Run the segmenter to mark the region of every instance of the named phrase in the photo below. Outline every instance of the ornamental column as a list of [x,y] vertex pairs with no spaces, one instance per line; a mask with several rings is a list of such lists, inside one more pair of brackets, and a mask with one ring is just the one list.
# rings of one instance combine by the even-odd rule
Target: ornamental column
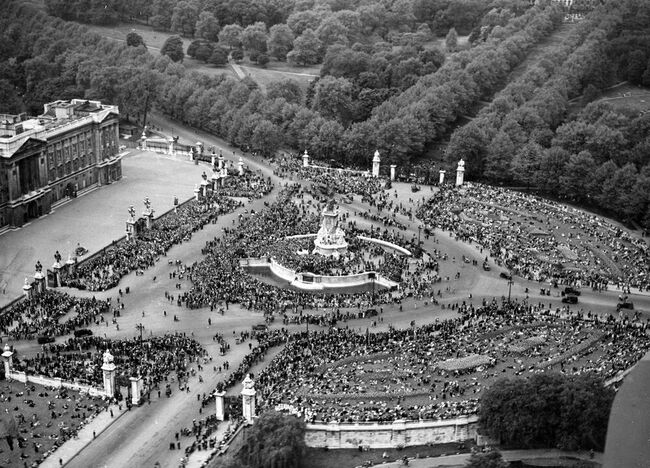
[[391,181],[395,181],[396,171],[396,165],[392,164],[391,166],[390,164],[390,179]]
[[103,363],[102,367],[103,375],[103,384],[105,393],[109,398],[113,398],[115,394],[115,375],[116,367],[114,363],[114,359],[109,350],[107,349],[103,355]]
[[243,158],[240,156],[238,160],[238,170],[239,176],[243,176],[244,172],[244,165]]
[[255,402],[256,391],[254,388],[254,382],[250,376],[248,373],[243,383],[243,388],[241,392],[242,398],[242,411],[244,419],[249,423],[252,423],[255,415],[255,408],[256,400]]
[[379,152],[380,151],[376,150],[372,161],[372,177],[376,178],[379,177],[380,163],[380,157]]
[[462,186],[464,182],[465,163],[463,159],[460,159],[458,163],[457,169],[456,172],[456,186]]
[[33,292],[32,287],[27,278],[25,278],[25,281],[23,287],[22,286],[24,296],[28,299],[32,299]]
[[445,177],[446,171],[444,170],[440,170],[439,173],[439,185],[443,185]]
[[4,349],[2,355],[4,363],[5,378],[9,378],[9,374],[12,372],[13,366],[13,352],[9,344],[5,344]]
[[131,217],[126,220],[126,236],[127,242],[135,238],[135,226],[136,222],[135,217],[135,211],[133,205],[130,206],[128,211]]
[[151,202],[149,198],[147,197],[146,196],[143,202],[144,204],[144,210],[142,214],[145,219],[147,229],[151,229],[154,223],[154,211],[151,207]]
[[308,167],[309,165],[309,156],[307,152],[307,150],[306,149],[304,153],[302,156],[303,163],[303,167]]
[[216,391],[214,395],[215,397],[215,401],[216,419],[219,421],[225,421],[225,416],[224,399],[226,392],[224,391]]

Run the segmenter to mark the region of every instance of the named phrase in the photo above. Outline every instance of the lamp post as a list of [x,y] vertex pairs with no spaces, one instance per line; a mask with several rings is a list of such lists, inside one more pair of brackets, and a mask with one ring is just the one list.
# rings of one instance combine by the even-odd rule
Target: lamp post
[[422,246],[421,245],[421,235],[422,227],[420,224],[418,227],[418,247]]
[[139,330],[140,334],[140,341],[142,344],[142,337],[143,331],[145,327],[142,323],[137,323],[135,327]]
[[508,297],[508,302],[510,302],[511,298],[511,287],[514,282],[512,278],[512,273],[510,270],[509,275],[508,284],[509,288]]

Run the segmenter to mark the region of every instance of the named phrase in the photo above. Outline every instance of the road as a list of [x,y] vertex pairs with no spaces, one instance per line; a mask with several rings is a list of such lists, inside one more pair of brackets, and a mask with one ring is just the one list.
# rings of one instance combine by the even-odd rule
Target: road
[[[119,319],[119,330],[112,326],[93,327],[96,334],[122,338],[136,335],[136,324],[143,323],[146,333],[184,332],[192,335],[203,344],[213,359],[212,365],[220,366],[226,358],[235,369],[248,350],[248,343],[235,344],[232,333],[250,329],[253,324],[263,322],[260,314],[232,305],[223,317],[206,309],[190,310],[170,304],[164,297],[165,290],[177,295],[175,285],[179,280],[169,280],[169,273],[173,268],[163,259],[140,276],[129,275],[120,282],[120,288],[130,287],[131,293],[124,297],[126,312]],[[206,413],[200,413],[197,398],[213,390],[222,376],[207,366],[203,373],[204,382],[198,383],[198,376],[189,381],[190,393],[180,392],[176,386],[170,399],[152,392],[151,404],[135,409],[121,418],[66,465],[72,468],[91,468],[152,467],[157,462],[163,467],[176,467],[183,452],[169,450],[169,443],[180,428],[191,426],[193,420],[205,417]],[[484,255],[475,246],[456,241],[448,233],[437,232],[428,239],[422,238],[423,246],[426,250],[440,249],[449,255],[450,261],[441,263],[441,275],[453,277],[454,272],[461,272],[461,279],[441,282],[442,303],[472,301],[477,305],[483,297],[490,299],[507,294],[507,283],[498,277],[498,270],[488,272],[460,261],[462,254],[481,260]],[[419,324],[454,316],[451,310],[431,305],[425,306],[424,300],[404,301],[404,313],[394,307],[385,307],[384,320],[376,329],[387,329],[389,325],[404,327],[413,319]],[[200,249],[208,239],[220,236],[224,227],[233,225],[243,208],[234,213],[220,217],[216,224],[210,224],[194,235],[190,241],[174,247],[167,254],[168,259],[191,263],[201,258]],[[173,121],[157,113],[153,113],[150,122],[188,141],[203,141],[206,146],[213,145],[222,150],[226,158],[235,161],[241,153],[221,140]],[[615,293],[594,294],[587,291],[581,298],[580,308],[588,306],[603,311],[610,309],[616,300]],[[524,287],[529,287],[531,301],[541,300],[560,306],[559,297],[548,298],[537,295],[539,284],[520,281],[517,277],[512,292],[513,297],[525,297]],[[244,156],[245,162],[253,169],[259,169],[274,180],[277,187],[282,181],[274,176],[267,160]],[[218,332],[229,338],[232,350],[226,357],[219,357],[217,346],[211,337]],[[405,184],[394,184],[401,200],[412,198],[411,202],[416,204],[427,194],[425,189],[415,196]],[[364,222],[358,213],[370,208],[356,202],[342,209],[351,211],[352,219]],[[417,236],[418,223],[400,215],[399,219],[408,226],[407,236]],[[371,326],[371,319],[349,321],[349,327],[364,330]],[[273,200],[274,193],[252,203],[247,208],[261,209],[265,201]],[[98,297],[116,297],[115,291],[101,293],[75,292],[80,295],[92,294]],[[183,450],[191,443],[190,437],[181,440]],[[191,287],[188,281],[181,281],[181,291]],[[29,344],[20,344],[29,352]],[[173,321],[173,315],[177,315],[179,322]],[[208,327],[208,318],[212,319],[212,326]]]

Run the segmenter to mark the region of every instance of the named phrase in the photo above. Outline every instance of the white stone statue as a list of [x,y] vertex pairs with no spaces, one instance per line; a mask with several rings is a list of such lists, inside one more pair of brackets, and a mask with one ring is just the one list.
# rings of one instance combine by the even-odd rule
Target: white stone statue
[[103,354],[103,363],[106,364],[113,364],[114,360],[114,358],[113,356],[107,348],[106,350]]

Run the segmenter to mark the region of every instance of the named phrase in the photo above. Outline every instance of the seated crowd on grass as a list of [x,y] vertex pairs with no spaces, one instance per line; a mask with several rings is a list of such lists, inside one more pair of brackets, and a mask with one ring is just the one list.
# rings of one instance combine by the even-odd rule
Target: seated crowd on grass
[[478,184],[467,184],[461,188],[442,187],[418,211],[417,216],[428,226],[453,232],[460,240],[477,242],[507,268],[526,279],[590,287],[596,290],[604,290],[610,283],[622,288],[636,287],[642,290],[650,290],[650,250],[644,239],[635,237],[625,230],[599,216],[535,196],[501,188]]

